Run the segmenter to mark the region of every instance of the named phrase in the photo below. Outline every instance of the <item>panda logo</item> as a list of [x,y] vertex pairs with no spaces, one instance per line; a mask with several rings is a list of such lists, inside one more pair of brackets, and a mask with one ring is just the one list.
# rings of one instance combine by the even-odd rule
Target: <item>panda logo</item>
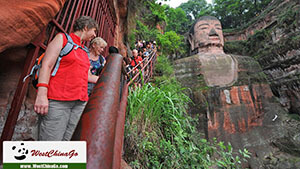
[[24,144],[25,143],[21,143],[19,148],[16,147],[18,146],[13,146],[12,149],[15,153],[16,155],[13,157],[17,160],[23,160],[25,159],[27,154],[28,154],[28,149],[25,149]]

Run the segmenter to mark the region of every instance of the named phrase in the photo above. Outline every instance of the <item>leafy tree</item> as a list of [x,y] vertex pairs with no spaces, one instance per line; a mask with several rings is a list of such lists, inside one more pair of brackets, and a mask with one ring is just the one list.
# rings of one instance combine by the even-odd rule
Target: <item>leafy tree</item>
[[185,12],[181,9],[183,8],[175,8],[175,9],[170,7],[166,5],[165,7],[165,11],[167,18],[167,22],[166,31],[170,31],[172,30],[176,32],[176,33],[183,34],[188,30],[189,20],[188,19]]
[[211,5],[209,4],[207,4],[206,0],[189,0],[188,2],[184,3],[183,3],[178,7],[181,8],[185,11],[185,12],[190,21],[194,21],[195,19],[201,17],[199,16],[210,15],[211,13]]
[[234,28],[238,27],[247,23],[254,17],[260,13],[271,1],[272,0],[214,0],[213,3],[213,15],[214,15],[219,19],[220,19],[223,26],[223,28]]
[[166,15],[164,11],[165,11],[165,7],[160,5],[156,3],[156,0],[151,0],[147,1],[144,1],[144,6],[141,12],[141,17],[144,23],[148,25],[153,28],[158,24],[162,24],[166,22]]
[[158,43],[161,47],[163,54],[170,55],[177,53],[182,53],[183,52],[182,45],[183,41],[183,37],[181,35],[177,35],[176,32],[172,31],[168,31],[170,32],[166,32],[163,34],[158,34],[157,39],[158,39]]
[[135,35],[135,36],[137,39],[141,39],[147,41],[152,41],[156,39],[157,34],[159,34],[159,31],[157,29],[153,28],[152,29],[150,28],[146,25],[141,22],[142,21],[137,20],[136,22],[137,26],[136,24],[136,30],[134,31]]

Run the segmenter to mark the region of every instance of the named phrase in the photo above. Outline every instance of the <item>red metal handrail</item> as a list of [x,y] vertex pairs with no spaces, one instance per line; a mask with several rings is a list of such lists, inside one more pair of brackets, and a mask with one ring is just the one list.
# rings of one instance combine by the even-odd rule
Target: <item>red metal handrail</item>
[[[136,73],[132,79],[126,83],[124,82],[127,80],[125,75],[121,73],[122,55],[116,54],[108,57],[107,64],[102,71],[85,109],[84,111],[78,127],[73,137],[74,140],[80,139],[81,140],[87,141],[87,153],[88,151],[87,169],[93,169],[97,168],[106,169],[119,169],[121,164],[123,144],[125,123],[126,106],[127,106],[128,89],[131,84],[140,74]],[[142,75],[144,79],[149,79],[152,74],[154,63],[156,59],[156,51],[153,51],[150,55],[142,61],[145,63],[141,70],[147,69],[148,71]],[[123,77],[124,80],[120,80],[119,76]],[[137,83],[141,83],[141,81],[137,81]],[[145,84],[148,81],[144,81]]]
[[[125,117],[127,104],[128,90],[128,89],[131,84],[140,74],[138,71],[134,77],[134,78],[127,82],[127,83],[123,88],[122,97],[120,104],[120,106],[117,118],[117,122],[115,132],[114,148],[113,169],[120,169],[121,167],[122,152],[123,146],[124,135],[125,123]],[[144,81],[144,84],[147,83],[152,76],[153,74],[153,70],[157,55],[155,50],[150,54],[149,59],[149,61],[147,57],[142,61],[145,63],[141,70],[149,69],[148,74],[142,74],[144,80],[146,76],[147,78],[148,79]],[[141,83],[141,81],[138,82]]]
[[[152,75],[153,67],[154,62],[155,64],[156,58],[156,52],[154,49],[149,55],[149,56],[144,58],[142,62],[137,64],[132,70],[127,73],[129,75],[131,73],[136,69],[143,63],[145,65],[140,69],[141,71],[148,70],[149,68],[149,73],[151,74],[147,75],[149,74],[142,74],[142,76],[144,80],[144,84],[147,83]],[[128,84],[129,85],[131,85],[134,80],[135,82],[140,74],[139,72],[135,74]],[[141,79],[139,79],[138,81],[140,84]]]
[[[37,38],[32,41],[31,45],[32,47],[29,51],[26,57],[25,65],[23,71],[19,80],[15,94],[2,132],[0,142],[0,163],[2,163],[2,159],[3,141],[11,140],[16,124],[19,113],[22,105],[29,81],[27,80],[23,83],[23,78],[29,73],[36,59],[45,49],[48,44],[53,38],[57,32],[65,32],[70,33],[72,29],[75,19],[82,15],[89,15],[95,19],[99,23],[99,27],[105,28],[105,30],[110,30],[103,39],[106,40],[109,46],[114,44],[114,36],[116,24],[116,17],[112,1],[104,0],[69,0],[65,2],[63,7],[56,16],[47,26]],[[98,36],[103,34],[102,30],[98,31]],[[108,51],[106,48],[105,55],[107,55]],[[97,7],[92,6],[90,5],[96,5]],[[98,16],[97,18],[94,16]]]

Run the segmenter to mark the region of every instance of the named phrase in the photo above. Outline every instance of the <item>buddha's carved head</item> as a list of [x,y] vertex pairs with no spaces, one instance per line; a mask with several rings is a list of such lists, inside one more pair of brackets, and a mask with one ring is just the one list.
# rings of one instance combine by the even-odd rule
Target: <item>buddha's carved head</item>
[[191,48],[192,52],[193,51],[197,50],[197,52],[203,51],[210,52],[210,50],[218,50],[223,52],[224,40],[222,29],[220,21],[216,18],[211,16],[203,16],[198,19],[193,25],[189,33],[189,37],[188,38]]

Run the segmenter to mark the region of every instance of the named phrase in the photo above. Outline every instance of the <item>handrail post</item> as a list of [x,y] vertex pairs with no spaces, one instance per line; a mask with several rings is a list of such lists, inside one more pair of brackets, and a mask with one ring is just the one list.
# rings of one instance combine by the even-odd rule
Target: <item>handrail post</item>
[[120,108],[118,114],[116,127],[115,140],[114,150],[113,169],[120,169],[121,165],[122,154],[124,139],[125,122],[125,118],[127,102],[128,90],[128,86],[126,83],[123,88],[121,101],[120,104]]
[[102,71],[99,79],[92,93],[82,116],[81,123],[80,140],[87,141],[87,152],[88,156],[87,161],[87,169],[111,169],[112,167],[114,153],[115,131],[120,101],[120,81],[122,61],[122,56],[119,54],[113,54],[108,56],[106,65]]

